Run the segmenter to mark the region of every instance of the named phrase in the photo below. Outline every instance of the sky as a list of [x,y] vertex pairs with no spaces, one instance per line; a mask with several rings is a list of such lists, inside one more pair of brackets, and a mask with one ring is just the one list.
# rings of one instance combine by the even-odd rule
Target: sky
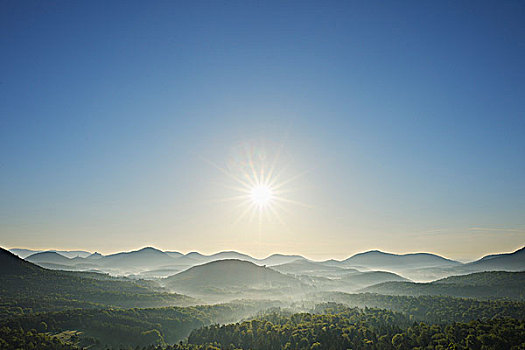
[[[0,246],[9,248],[78,249],[108,253],[151,246],[164,250],[214,252],[234,249],[260,258],[273,253],[297,253],[314,259],[343,258],[372,248],[395,253],[432,252],[454,259],[475,259],[489,253],[514,251],[525,244],[525,7],[524,1],[47,1],[0,1],[0,8]],[[274,182],[281,184],[280,199],[253,213],[253,202],[231,198],[239,195],[239,178],[249,172],[249,160],[268,173],[274,163]]]

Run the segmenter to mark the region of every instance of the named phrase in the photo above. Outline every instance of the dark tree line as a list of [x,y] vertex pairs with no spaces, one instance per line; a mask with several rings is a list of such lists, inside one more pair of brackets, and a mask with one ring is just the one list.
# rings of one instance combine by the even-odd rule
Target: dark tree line
[[[216,325],[195,330],[189,335],[187,349],[199,349],[203,346],[213,346],[220,349],[297,350],[324,349],[342,350],[347,349],[456,349],[525,349],[525,321],[509,318],[502,318],[483,321],[472,321],[468,323],[455,323],[448,325],[430,325],[423,323],[416,323],[406,328],[398,327],[407,321],[390,311],[370,309],[362,311],[354,309],[342,313],[319,315],[305,313],[283,318],[276,314],[260,319],[222,326]],[[175,345],[174,349],[185,349]]]

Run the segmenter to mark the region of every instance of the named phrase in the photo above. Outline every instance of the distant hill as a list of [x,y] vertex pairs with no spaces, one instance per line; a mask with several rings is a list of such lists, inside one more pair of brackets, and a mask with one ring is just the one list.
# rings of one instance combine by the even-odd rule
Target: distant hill
[[182,266],[186,266],[188,267],[201,264],[205,262],[201,258],[191,257],[187,255],[183,255],[178,257],[174,257],[174,264]]
[[183,254],[179,252],[173,251],[165,251],[165,253],[169,255],[171,257],[177,258],[178,257],[183,256]]
[[170,277],[165,280],[167,286],[178,292],[189,293],[201,295],[206,294],[235,294],[242,293],[244,294],[257,291],[265,293],[267,290],[298,287],[303,284],[293,277],[284,275],[269,268],[264,267],[245,261],[228,259],[216,261],[196,266]]
[[85,259],[95,259],[93,260],[99,259],[103,257],[103,255],[97,252],[94,253],[86,257]]
[[208,257],[211,259],[208,261],[224,260],[229,259],[233,259],[252,262],[253,263],[257,262],[257,259],[254,258],[248,255],[234,251],[225,251],[217,253],[216,253]]
[[169,267],[165,267],[163,268],[149,270],[141,272],[132,276],[135,277],[147,279],[156,278],[164,278],[175,275],[176,274],[184,270],[186,270],[186,268]]
[[396,281],[410,281],[405,278],[394,273],[382,271],[365,271],[367,272],[354,273],[346,275],[342,279],[345,281],[349,281],[355,284],[359,285],[363,287],[373,285],[378,283]]
[[25,258],[25,260],[39,265],[42,263],[56,264],[63,265],[69,265],[73,263],[70,259],[58,253],[50,251],[44,252],[36,253]]
[[260,265],[274,266],[275,265],[287,263],[300,259],[307,260],[303,257],[298,255],[292,255],[274,254],[263,259],[257,259],[245,254],[234,251],[224,251],[209,255],[204,255],[198,252],[192,252],[182,255],[176,257],[178,264],[190,264],[195,265],[201,263],[213,262],[214,261],[231,259],[251,262]]
[[14,249],[9,249],[10,252],[23,259],[27,257],[36,253],[40,252],[42,251],[36,250],[26,249],[16,248],[12,248]]
[[66,251],[60,250],[49,250],[53,252],[59,253],[59,254],[72,259],[77,257],[84,258],[85,258],[92,254],[91,253],[87,251],[79,250]]
[[366,252],[357,254],[343,261],[344,264],[348,266],[362,266],[374,269],[393,270],[417,268],[456,266],[461,265],[461,263],[453,260],[447,259],[437,255],[428,253],[420,253],[404,254],[400,255],[383,252],[376,250]]
[[428,295],[438,295],[460,297],[485,298],[511,298],[521,300],[525,300],[525,272],[512,272],[497,271],[493,272],[482,272],[461,276],[457,276],[449,277],[428,283],[398,282],[390,282],[380,283],[363,289],[362,292],[368,292],[391,295],[409,295],[413,296]]
[[302,274],[318,276],[322,276],[333,275],[335,276],[343,274],[347,274],[351,272],[359,272],[355,269],[346,268],[338,266],[333,266],[327,265],[317,262],[310,261],[305,259],[299,259],[294,261],[272,266],[271,268],[282,273],[289,274]]
[[404,254],[398,255],[375,250],[357,254],[343,261],[333,259],[320,262],[309,260],[299,255],[274,254],[262,259],[257,259],[245,254],[234,251],[224,251],[209,255],[193,252],[185,254],[175,251],[162,251],[151,246],[134,251],[117,253],[105,256],[98,253],[90,254],[84,251],[58,251],[36,252],[25,249],[12,249],[21,256],[30,253],[26,258],[44,268],[60,270],[89,271],[101,271],[116,276],[131,276],[135,278],[142,277],[152,279],[165,277],[179,271],[183,271],[191,267],[214,261],[232,259],[246,261],[262,266],[275,267],[276,270],[286,274],[301,275],[312,277],[336,277],[340,274],[353,271],[381,271],[392,272],[415,281],[425,282],[448,276],[495,270],[508,271],[525,271],[525,247],[513,253],[489,255],[477,261],[465,264],[433,254],[425,253]]
[[233,259],[247,261],[256,263],[258,260],[246,254],[241,253],[234,251],[223,251],[210,255],[204,255],[200,253],[196,252],[191,252],[181,257],[180,257],[179,261],[183,261],[203,263],[215,261],[220,260]]
[[489,255],[482,258],[481,259],[468,264],[465,264],[465,268],[469,269],[482,270],[488,271],[491,270],[525,271],[525,247],[511,253]]
[[310,284],[312,288],[321,291],[355,292],[363,288],[377,284],[377,283],[393,281],[410,281],[405,278],[394,273],[382,271],[368,271],[362,272],[355,270],[353,271],[349,269],[349,272],[341,273],[334,275],[330,278],[322,277],[321,274],[313,274],[293,275],[306,284]]
[[[63,256],[70,258],[80,257],[84,258],[90,255],[92,253],[85,251],[67,251],[47,250],[50,252],[54,252],[58,253]],[[14,248],[8,250],[23,259],[27,257],[36,253],[44,252],[44,250],[35,250],[27,249]]]
[[274,254],[258,261],[258,264],[261,265],[273,266],[288,263],[299,260],[306,260],[305,258],[299,255],[292,255],[278,254]]
[[470,273],[492,271],[507,271],[514,272],[525,271],[525,247],[511,253],[497,254],[488,255],[480,259],[473,262],[458,265],[422,268],[403,269],[400,273],[414,280],[422,281],[426,282],[449,276],[460,275],[465,275]]
[[192,259],[196,261],[202,261],[206,260],[207,256],[204,255],[198,252],[191,252],[184,255],[184,256]]
[[98,260],[101,265],[108,266],[115,268],[130,269],[158,267],[175,263],[175,259],[168,254],[152,247],[147,247],[136,251],[118,253],[105,256]]

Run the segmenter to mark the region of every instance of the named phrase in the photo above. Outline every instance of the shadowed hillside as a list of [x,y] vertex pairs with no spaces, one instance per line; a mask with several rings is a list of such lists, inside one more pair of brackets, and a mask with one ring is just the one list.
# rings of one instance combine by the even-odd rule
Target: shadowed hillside
[[33,311],[77,307],[92,307],[104,305],[131,307],[144,307],[176,305],[191,303],[193,299],[185,296],[164,292],[152,282],[117,279],[106,275],[81,272],[72,272],[49,270],[37,266],[21,259],[9,252],[0,248],[0,293],[5,310],[5,314],[9,313],[10,308],[17,309],[30,307]]
[[4,249],[0,248],[0,276],[8,276],[12,275],[17,276],[24,276],[30,274],[34,274],[43,273],[44,269],[19,258],[12,253]]

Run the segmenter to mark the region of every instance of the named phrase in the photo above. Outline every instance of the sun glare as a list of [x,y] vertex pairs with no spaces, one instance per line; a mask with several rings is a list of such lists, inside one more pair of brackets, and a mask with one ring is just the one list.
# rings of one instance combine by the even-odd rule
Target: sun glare
[[260,184],[253,187],[250,192],[250,199],[257,207],[261,208],[271,204],[273,196],[273,192],[270,186],[264,184]]
[[274,219],[286,226],[280,215],[281,210],[288,212],[286,205],[296,205],[307,206],[302,203],[285,197],[291,191],[289,185],[303,174],[296,175],[292,177],[286,176],[284,169],[286,161],[280,160],[282,145],[272,156],[259,148],[247,147],[243,150],[227,168],[222,168],[211,162],[216,168],[233,180],[233,184],[224,186],[237,194],[233,196],[221,199],[220,201],[228,201],[232,200],[238,202],[239,213],[233,223],[234,225],[246,218],[251,221],[257,217],[260,225],[264,220],[270,220]]

